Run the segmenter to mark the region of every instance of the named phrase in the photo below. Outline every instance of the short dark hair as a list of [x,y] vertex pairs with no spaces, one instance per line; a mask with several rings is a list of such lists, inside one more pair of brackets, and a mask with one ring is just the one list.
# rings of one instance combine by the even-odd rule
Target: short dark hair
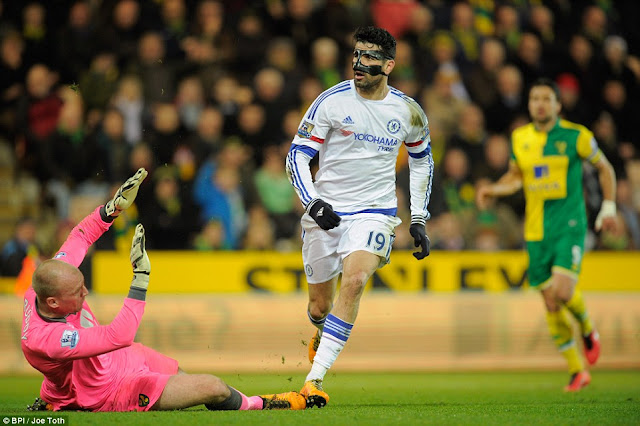
[[391,34],[384,29],[372,26],[358,28],[354,35],[355,42],[368,42],[380,46],[381,49],[386,59],[394,59],[396,54],[396,40]]
[[557,100],[560,100],[560,92],[557,84],[552,80],[548,78],[539,78],[534,81],[531,85],[529,91],[530,94],[532,88],[540,86],[545,86],[551,88],[555,95]]

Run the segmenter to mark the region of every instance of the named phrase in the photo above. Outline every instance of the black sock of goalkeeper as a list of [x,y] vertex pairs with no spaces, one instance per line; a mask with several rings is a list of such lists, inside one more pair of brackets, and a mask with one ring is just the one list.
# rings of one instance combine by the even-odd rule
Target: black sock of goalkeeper
[[205,407],[209,410],[215,411],[218,410],[239,410],[241,406],[242,402],[242,397],[238,391],[233,388],[228,386],[231,393],[229,397],[223,401],[219,403],[215,404],[205,404]]

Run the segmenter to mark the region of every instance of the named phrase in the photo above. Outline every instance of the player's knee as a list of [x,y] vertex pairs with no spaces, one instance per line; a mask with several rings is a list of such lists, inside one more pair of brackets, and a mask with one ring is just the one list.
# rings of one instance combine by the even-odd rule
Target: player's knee
[[547,311],[550,312],[556,312],[560,310],[561,306],[556,300],[546,300],[545,298],[545,306]]
[[332,309],[333,305],[332,301],[320,300],[310,302],[308,308],[310,316],[315,320],[320,320],[326,317]]
[[552,276],[552,282],[550,287],[553,293],[554,298],[561,304],[568,302],[572,298],[573,294],[575,288],[576,280],[573,278],[564,274],[554,272]]
[[562,303],[566,303],[570,301],[573,296],[574,290],[574,286],[570,283],[563,283],[563,285],[560,285],[557,290],[557,299],[561,301]]
[[223,380],[215,376],[208,376],[205,387],[203,387],[209,397],[218,399],[220,400],[224,400],[230,396],[230,389]]
[[542,295],[546,310],[549,312],[556,312],[560,309],[561,305],[557,299],[556,292],[554,288],[549,287],[541,293]]
[[548,312],[556,312],[562,309],[563,303],[558,297],[558,294],[555,292],[544,298],[545,305]]
[[343,287],[345,284],[351,287],[356,287],[363,288],[370,277],[368,273],[364,271],[356,271],[343,277],[342,283]]

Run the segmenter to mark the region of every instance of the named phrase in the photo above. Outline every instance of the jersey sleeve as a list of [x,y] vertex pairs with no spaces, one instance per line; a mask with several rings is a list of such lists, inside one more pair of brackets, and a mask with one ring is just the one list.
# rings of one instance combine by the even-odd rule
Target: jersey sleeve
[[294,188],[303,206],[306,208],[311,201],[318,197],[313,181],[310,168],[310,162],[320,150],[324,143],[326,137],[331,128],[331,122],[327,114],[327,102],[321,102],[322,94],[311,106],[307,111],[300,123],[298,131],[293,140],[288,154],[286,160],[286,171],[290,182]]
[[432,185],[434,165],[431,151],[430,140],[430,133],[427,118],[422,109],[415,105],[414,107],[417,111],[412,110],[411,125],[405,144],[409,155],[410,183],[410,207],[412,219],[412,223],[423,223],[430,218],[430,214],[428,210],[428,205],[430,198]]
[[57,253],[54,258],[65,262],[77,267],[81,264],[90,246],[102,236],[110,227],[112,223],[104,222],[101,218],[99,211],[101,206],[98,206],[92,213],[87,216],[77,225],[73,229]]
[[596,140],[592,132],[585,128],[581,128],[577,141],[577,151],[579,156],[593,164],[597,163],[601,157],[602,153],[599,148]]
[[110,324],[105,326],[96,326],[88,328],[75,328],[72,324],[58,323],[53,323],[40,329],[40,336],[33,336],[31,340],[37,342],[38,349],[52,360],[68,360],[86,358],[110,352],[120,348],[130,346],[133,342],[144,311],[145,302],[129,298],[126,298],[123,306],[118,314]]

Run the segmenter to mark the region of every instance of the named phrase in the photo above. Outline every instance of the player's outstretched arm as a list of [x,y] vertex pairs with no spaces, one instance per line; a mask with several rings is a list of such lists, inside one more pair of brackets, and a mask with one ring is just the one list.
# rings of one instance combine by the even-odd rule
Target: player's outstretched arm
[[130,207],[133,203],[138,193],[139,188],[142,182],[146,177],[148,173],[144,168],[140,168],[133,176],[128,179],[118,190],[113,198],[107,202],[101,211],[102,218],[106,221],[112,221],[115,217],[119,216],[122,211]]
[[522,173],[520,169],[514,161],[511,161],[507,172],[496,182],[492,184],[480,185],[476,192],[476,204],[480,210],[484,210],[488,208],[493,198],[510,195],[522,188]]
[[54,328],[41,329],[43,334],[33,337],[40,347],[44,349],[50,358],[56,360],[69,360],[85,358],[110,352],[116,349],[132,345],[144,311],[146,295],[151,267],[145,247],[144,228],[140,223],[135,230],[130,253],[130,260],[133,270],[133,277],[128,295],[121,310],[110,324],[78,329],[70,329],[66,323],[55,323]]

